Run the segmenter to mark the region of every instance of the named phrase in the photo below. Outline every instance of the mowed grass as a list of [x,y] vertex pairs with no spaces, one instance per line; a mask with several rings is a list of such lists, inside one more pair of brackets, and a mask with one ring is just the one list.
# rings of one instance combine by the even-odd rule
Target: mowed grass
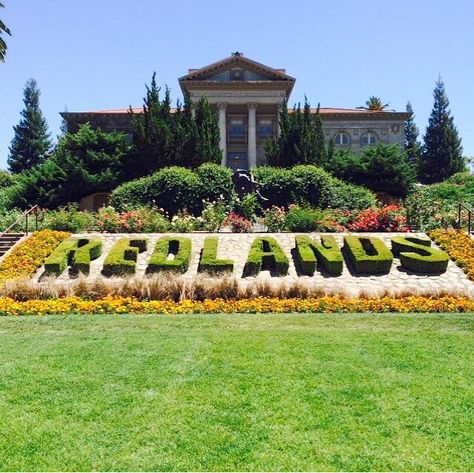
[[474,315],[455,315],[322,315],[64,316],[0,318],[0,470],[474,470]]

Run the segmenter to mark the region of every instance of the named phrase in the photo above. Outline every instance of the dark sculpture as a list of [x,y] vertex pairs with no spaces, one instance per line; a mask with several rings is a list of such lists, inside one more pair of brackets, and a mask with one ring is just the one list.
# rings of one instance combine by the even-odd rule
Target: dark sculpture
[[237,169],[232,176],[232,180],[237,194],[240,200],[244,197],[249,194],[254,193],[263,201],[267,201],[268,199],[261,195],[259,188],[260,188],[260,184],[255,180],[250,170],[241,169]]

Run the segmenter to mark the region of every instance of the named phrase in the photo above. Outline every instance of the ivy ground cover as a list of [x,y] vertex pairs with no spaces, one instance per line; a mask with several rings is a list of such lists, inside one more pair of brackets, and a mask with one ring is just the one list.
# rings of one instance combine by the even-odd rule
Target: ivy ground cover
[[470,381],[474,375],[473,315],[349,315],[221,315],[171,316],[116,316],[0,318],[0,357],[2,361],[0,463],[3,470],[59,471],[243,471],[316,470],[361,471],[471,471],[474,467],[472,444],[474,394]]

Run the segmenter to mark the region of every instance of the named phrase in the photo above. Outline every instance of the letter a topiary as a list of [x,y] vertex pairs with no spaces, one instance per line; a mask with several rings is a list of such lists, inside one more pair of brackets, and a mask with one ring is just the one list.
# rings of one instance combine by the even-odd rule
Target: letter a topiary
[[423,239],[415,237],[394,237],[392,240],[392,251],[395,256],[399,257],[402,266],[408,270],[414,272],[418,272],[428,274],[435,274],[444,273],[447,268],[449,260],[448,256],[444,251],[431,247],[431,241],[427,239]]
[[381,239],[374,237],[344,236],[344,250],[356,273],[365,274],[384,274],[390,271],[393,259],[392,253],[386,246]]
[[146,251],[147,245],[147,240],[143,239],[121,239],[114,245],[107,256],[103,266],[102,273],[105,276],[118,276],[128,274],[134,274],[138,254]]
[[260,237],[253,240],[244,269],[244,276],[256,275],[262,270],[268,270],[275,275],[286,275],[289,267],[289,262],[287,257],[275,239],[271,237]]
[[[149,262],[146,272],[149,273],[153,273],[163,271],[167,271],[179,273],[185,273],[188,269],[191,256],[191,239],[186,237],[163,237],[157,242]],[[170,255],[174,255],[173,259],[169,259]]]
[[295,240],[296,244],[296,259],[302,273],[309,276],[313,275],[316,269],[316,263],[332,275],[341,275],[343,268],[343,258],[342,253],[334,237],[332,236],[321,236],[321,244],[306,236],[296,236]]
[[200,272],[206,272],[210,274],[218,274],[228,272],[233,273],[234,263],[232,260],[217,259],[218,239],[217,235],[211,237],[206,237],[204,241],[203,250],[202,249],[198,270]]

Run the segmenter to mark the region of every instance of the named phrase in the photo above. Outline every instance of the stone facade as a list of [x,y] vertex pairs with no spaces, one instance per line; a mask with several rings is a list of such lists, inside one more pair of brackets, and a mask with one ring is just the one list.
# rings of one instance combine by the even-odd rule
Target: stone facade
[[[191,69],[179,81],[183,93],[188,93],[192,102],[196,102],[204,95],[219,113],[220,143],[223,154],[223,164],[236,169],[266,164],[263,142],[278,135],[278,113],[283,103],[289,99],[296,79],[287,75],[285,69],[275,69],[244,57],[241,53],[234,53],[227,58],[199,69]],[[320,108],[320,112],[326,137],[334,140],[336,148],[359,150],[364,146],[378,143],[399,144],[403,142],[403,125],[408,116],[405,112],[381,111],[370,111],[358,109]],[[62,112],[70,131],[75,131],[81,123],[88,122],[107,131],[121,131],[131,136],[132,130],[129,109],[118,109],[93,112]],[[141,108],[132,110],[140,114]]]

